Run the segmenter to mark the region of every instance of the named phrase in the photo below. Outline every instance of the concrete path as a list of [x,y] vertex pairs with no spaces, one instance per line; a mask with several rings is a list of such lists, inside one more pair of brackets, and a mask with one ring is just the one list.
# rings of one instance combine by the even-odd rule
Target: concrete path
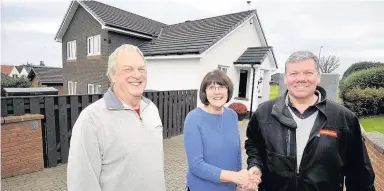
[[[3,179],[1,181],[1,190],[8,191],[45,191],[52,191],[67,190],[66,183],[66,164],[60,165],[54,168],[47,168],[42,171],[25,175]],[[187,165],[186,156],[184,150],[183,135],[164,140],[165,173],[166,181],[167,191],[184,191],[186,183],[186,175]],[[244,150],[245,133],[247,121],[243,121],[239,123],[239,128],[241,137],[243,154],[243,167],[245,167],[246,156]]]

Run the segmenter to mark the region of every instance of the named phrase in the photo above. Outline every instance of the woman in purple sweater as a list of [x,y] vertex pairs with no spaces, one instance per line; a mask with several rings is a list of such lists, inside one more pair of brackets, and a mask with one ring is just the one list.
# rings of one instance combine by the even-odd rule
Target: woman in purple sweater
[[184,142],[188,163],[187,182],[188,190],[195,191],[231,191],[240,190],[238,186],[244,186],[248,184],[248,174],[247,170],[241,170],[242,166],[241,147],[238,126],[238,118],[235,111],[223,106],[232,98],[233,88],[233,84],[227,75],[220,70],[216,70],[207,74],[202,81],[200,89],[200,99],[204,106],[197,108],[187,114],[184,126]]

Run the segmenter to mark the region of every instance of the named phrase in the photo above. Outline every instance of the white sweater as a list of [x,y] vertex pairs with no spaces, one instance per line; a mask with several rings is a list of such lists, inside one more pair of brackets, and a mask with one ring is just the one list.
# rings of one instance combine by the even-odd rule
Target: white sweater
[[145,98],[141,101],[140,107],[141,113],[140,117],[134,110],[124,107],[122,103],[115,97],[113,93],[109,90],[103,98],[88,106],[82,111],[73,128],[70,146],[67,170],[67,185],[69,191],[141,191],[152,190],[161,191],[165,190],[163,145],[163,133],[161,120],[159,116],[157,107],[149,100]]

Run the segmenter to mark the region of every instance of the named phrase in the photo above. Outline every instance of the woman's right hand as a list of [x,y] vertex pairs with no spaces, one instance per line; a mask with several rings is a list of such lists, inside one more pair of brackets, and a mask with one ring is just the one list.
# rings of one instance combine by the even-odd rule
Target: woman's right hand
[[244,187],[249,184],[249,174],[247,170],[245,169],[244,169],[240,171],[236,173],[235,172],[234,183],[236,183],[237,185],[241,185],[239,186]]

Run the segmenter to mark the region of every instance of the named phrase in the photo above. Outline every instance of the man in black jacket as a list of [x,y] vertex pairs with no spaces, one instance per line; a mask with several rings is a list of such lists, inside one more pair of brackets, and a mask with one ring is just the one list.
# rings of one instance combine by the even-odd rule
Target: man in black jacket
[[292,54],[287,60],[284,81],[288,88],[286,94],[274,100],[267,101],[259,106],[249,122],[247,130],[247,139],[245,143],[245,147],[248,157],[247,161],[250,177],[256,182],[248,187],[256,187],[261,176],[262,182],[258,185],[260,191],[342,191],[344,182],[348,191],[374,191],[374,173],[362,137],[358,119],[351,111],[336,103],[326,99],[326,92],[322,87],[318,86],[320,82],[320,77],[318,59],[312,52],[300,51]]

